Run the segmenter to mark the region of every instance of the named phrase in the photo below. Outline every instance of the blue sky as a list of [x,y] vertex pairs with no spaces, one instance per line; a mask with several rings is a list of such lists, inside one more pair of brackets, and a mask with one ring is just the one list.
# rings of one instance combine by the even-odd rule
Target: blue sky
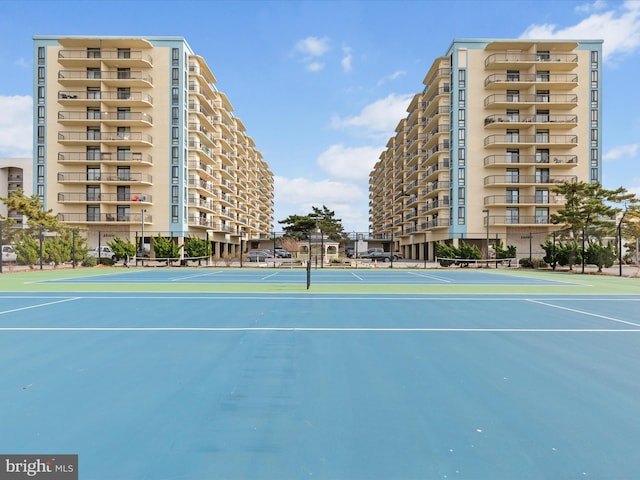
[[405,116],[409,99],[423,88],[422,80],[435,58],[444,54],[454,38],[559,38],[604,40],[604,119],[603,123],[604,187],[624,187],[640,196],[640,87],[640,0],[622,1],[523,0],[305,1],[112,0],[108,1],[0,0],[0,147],[0,157],[31,157],[33,35],[184,36],[194,51],[205,59],[218,79],[217,88],[225,92],[275,175],[275,224],[291,214],[308,214],[312,207],[325,205],[336,212],[348,232],[368,230],[368,175],[400,119]]

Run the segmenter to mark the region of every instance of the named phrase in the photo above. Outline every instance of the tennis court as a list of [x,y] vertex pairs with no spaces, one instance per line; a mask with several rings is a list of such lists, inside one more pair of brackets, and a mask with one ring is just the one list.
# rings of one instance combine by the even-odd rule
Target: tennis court
[[461,479],[636,479],[640,468],[636,439],[640,438],[640,314],[640,284],[634,279],[552,273],[472,270],[313,270],[308,290],[304,270],[238,269],[107,268],[0,275],[0,406],[0,451],[7,453],[78,453],[81,479]]

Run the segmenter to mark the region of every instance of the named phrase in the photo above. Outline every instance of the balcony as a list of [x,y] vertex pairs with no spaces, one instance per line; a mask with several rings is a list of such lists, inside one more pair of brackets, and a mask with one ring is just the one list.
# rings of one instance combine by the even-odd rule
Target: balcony
[[492,155],[484,158],[484,163],[485,167],[495,166],[498,167],[511,167],[519,165],[523,166],[545,164],[552,164],[555,166],[573,167],[577,165],[578,161],[578,157],[575,155],[557,155],[549,156],[537,155],[507,154],[505,155]]
[[518,215],[507,215],[501,216],[499,215],[495,216],[493,215],[489,217],[489,225],[508,226],[528,226],[535,227],[533,226],[543,227],[558,226],[551,222],[550,216]]
[[548,135],[540,134],[528,135],[515,134],[495,135],[485,137],[484,142],[485,147],[489,148],[494,147],[500,148],[517,147],[522,148],[530,146],[540,146],[560,148],[573,148],[578,146],[578,137],[575,135]]
[[100,152],[88,155],[87,152],[58,152],[58,163],[65,164],[80,164],[89,163],[93,164],[98,163],[104,164],[123,165],[131,164],[152,165],[152,159],[151,155],[140,153],[142,152],[131,152],[127,155],[108,152]]
[[103,124],[118,126],[151,126],[153,122],[151,115],[143,112],[115,111],[110,112],[106,111],[58,111],[58,122],[64,125],[85,124],[88,122],[99,122]]
[[535,85],[542,89],[555,90],[570,90],[576,87],[578,83],[578,76],[575,74],[555,74],[537,73],[533,74],[520,73],[518,75],[503,73],[498,73],[487,76],[485,80],[485,87],[492,90],[519,89],[525,89]]
[[152,57],[143,51],[139,50],[114,49],[97,51],[84,49],[80,50],[75,50],[65,49],[58,52],[58,63],[65,66],[82,65],[93,65],[98,66],[102,63],[106,65],[115,67],[120,66],[144,68],[153,66],[153,61]]
[[111,204],[117,204],[128,203],[148,205],[152,204],[152,196],[147,194],[137,193],[122,194],[120,193],[98,193],[76,192],[60,192],[58,195],[58,202],[67,204],[74,203],[78,203],[85,204],[89,203],[93,204],[98,203]]
[[130,172],[122,174],[101,172],[61,172],[57,174],[57,183],[68,184],[116,184],[120,185],[125,184],[152,184],[152,176],[147,174]]
[[[98,213],[94,214],[80,213],[61,213],[56,216],[59,222],[70,224],[94,224],[98,223],[111,224],[140,225],[143,221],[143,213],[135,213],[127,215],[123,215],[119,216],[115,213]],[[144,224],[152,224],[152,216],[148,214],[144,214]]]
[[89,131],[62,131],[58,133],[58,143],[65,145],[99,145],[100,143],[115,144],[123,144],[129,146],[152,146],[152,136],[142,132],[111,132]]
[[555,127],[566,129],[577,127],[578,119],[577,115],[569,114],[494,114],[486,117],[484,123],[485,127],[490,128],[524,127],[532,125],[543,125],[548,128]]
[[433,229],[445,228],[449,226],[450,222],[449,218],[437,218],[430,221],[424,222],[420,225],[422,230]]
[[522,107],[533,106],[540,108],[571,109],[576,107],[578,103],[578,96],[574,94],[524,94],[507,93],[503,94],[494,94],[485,98],[484,105],[487,108],[514,108],[514,106]]
[[549,194],[551,195],[519,195],[498,195],[488,196],[484,198],[484,205],[489,206],[564,206],[566,202],[566,199],[559,195]]
[[57,93],[58,100],[60,104],[77,107],[80,106],[100,106],[101,102],[107,105],[118,106],[128,106],[149,107],[153,105],[153,100],[152,96],[142,92],[94,91],[87,92],[86,90],[64,90]]
[[494,175],[485,177],[484,181],[484,185],[488,186],[493,185],[497,186],[504,185],[550,185],[567,182],[574,183],[577,181],[577,176],[573,175],[550,175],[546,174],[528,175],[512,175]]
[[559,71],[567,71],[572,70],[577,67],[578,61],[578,55],[571,53],[535,53],[513,52],[500,52],[489,55],[485,60],[485,68],[489,70],[523,69],[527,67],[531,67],[536,66],[540,69]]

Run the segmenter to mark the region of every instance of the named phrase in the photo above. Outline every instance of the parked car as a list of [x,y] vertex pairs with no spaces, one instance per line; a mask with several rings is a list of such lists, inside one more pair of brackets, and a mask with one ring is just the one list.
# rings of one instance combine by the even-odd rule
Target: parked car
[[292,258],[292,254],[288,251],[284,249],[280,249],[276,248],[275,251],[276,255],[281,258]]
[[270,258],[274,258],[274,254],[267,250],[261,249],[252,249],[247,252],[246,257],[249,262],[263,262]]
[[392,260],[398,260],[403,258],[403,255],[399,252],[392,253],[384,251],[382,248],[369,248],[366,252],[358,253],[358,258],[366,259],[379,260],[384,262],[388,262]]
[[87,257],[100,258],[106,258],[110,259],[114,261],[118,261],[118,259],[113,252],[109,246],[100,246],[89,250],[87,253]]
[[16,262],[17,260],[17,255],[12,246],[10,245],[2,245],[2,258],[3,262]]

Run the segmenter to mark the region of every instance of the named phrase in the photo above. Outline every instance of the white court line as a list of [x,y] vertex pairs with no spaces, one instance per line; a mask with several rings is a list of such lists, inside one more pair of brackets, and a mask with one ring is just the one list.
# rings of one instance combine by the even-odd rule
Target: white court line
[[640,333],[640,329],[543,329],[493,328],[351,328],[329,327],[0,327],[0,331],[40,331],[83,332],[171,332],[175,331],[194,332],[206,331],[213,332],[451,332],[474,333]]
[[363,278],[356,274],[352,272],[350,273],[359,280],[363,281]]
[[406,272],[410,274],[408,275],[413,275],[438,280],[447,283],[452,283],[452,281],[441,277],[439,277],[432,275],[420,274],[422,273]]
[[544,302],[536,300],[531,299],[527,299],[528,302],[534,303],[550,307],[568,311],[581,314],[595,317],[633,326],[640,327],[640,324],[635,323],[607,316],[576,309],[565,307]]
[[75,297],[71,298],[67,298],[62,300],[40,304],[23,307],[12,309],[10,310],[0,311],[0,315],[16,312],[30,309],[43,307],[55,304],[78,300],[81,298],[79,297]]
[[261,280],[265,280],[271,277],[275,276],[279,274],[279,272],[275,272],[271,274],[261,278]]
[[191,275],[179,277],[170,278],[167,280],[172,281],[179,281],[192,278],[207,276],[217,275],[222,273],[221,269],[220,271],[209,272],[205,273]]

